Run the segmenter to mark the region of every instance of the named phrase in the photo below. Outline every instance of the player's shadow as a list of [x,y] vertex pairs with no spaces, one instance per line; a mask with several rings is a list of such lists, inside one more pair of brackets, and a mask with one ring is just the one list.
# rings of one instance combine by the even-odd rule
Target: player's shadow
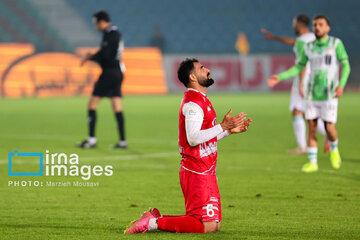
[[333,175],[340,178],[350,179],[351,180],[360,181],[360,174],[354,173],[348,173],[345,175]]
[[360,164],[360,159],[354,158],[343,158],[343,162],[349,162],[357,164]]

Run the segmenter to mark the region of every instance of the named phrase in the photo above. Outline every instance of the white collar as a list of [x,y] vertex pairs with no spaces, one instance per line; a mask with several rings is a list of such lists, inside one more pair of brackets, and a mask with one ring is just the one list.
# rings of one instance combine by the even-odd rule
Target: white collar
[[110,26],[104,31],[108,32],[119,29],[117,27],[117,26],[112,25]]
[[187,88],[188,92],[190,90],[198,92],[205,96],[207,95],[198,90],[191,88]]

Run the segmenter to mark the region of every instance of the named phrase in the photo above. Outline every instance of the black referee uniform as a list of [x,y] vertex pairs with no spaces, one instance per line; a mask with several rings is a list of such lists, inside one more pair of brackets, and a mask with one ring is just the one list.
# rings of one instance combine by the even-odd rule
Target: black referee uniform
[[[102,72],[98,80],[95,84],[92,96],[97,97],[108,97],[110,98],[122,96],[121,87],[123,79],[123,75],[121,67],[121,58],[124,46],[121,36],[116,26],[110,25],[103,33],[100,50],[88,59],[101,64]],[[89,137],[81,143],[77,145],[82,148],[92,148],[96,147],[97,140],[95,136],[95,127],[97,118],[96,115],[96,109],[90,109],[89,107],[88,113]],[[114,148],[127,148],[127,144],[125,140],[124,118],[122,110],[118,111],[114,110],[115,116],[117,123],[120,139],[117,144],[115,144]],[[96,17],[108,23],[110,22],[110,18],[106,12],[101,11],[93,15]]]
[[94,86],[93,96],[104,97],[122,97],[121,88],[123,79],[123,75],[122,70],[120,65],[121,57],[124,46],[121,35],[116,26],[111,26],[104,31],[100,50],[94,55],[90,59],[100,64],[102,69],[102,73],[97,81]]

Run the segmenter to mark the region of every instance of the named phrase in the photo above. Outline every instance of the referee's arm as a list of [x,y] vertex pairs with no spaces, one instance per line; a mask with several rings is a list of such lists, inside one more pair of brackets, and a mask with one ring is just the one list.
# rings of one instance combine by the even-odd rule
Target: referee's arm
[[120,37],[118,33],[114,31],[112,31],[105,36],[103,42],[107,44],[105,46],[103,45],[99,51],[89,59],[97,62],[101,64],[104,64],[109,63],[115,60],[116,58],[117,53],[119,45]]

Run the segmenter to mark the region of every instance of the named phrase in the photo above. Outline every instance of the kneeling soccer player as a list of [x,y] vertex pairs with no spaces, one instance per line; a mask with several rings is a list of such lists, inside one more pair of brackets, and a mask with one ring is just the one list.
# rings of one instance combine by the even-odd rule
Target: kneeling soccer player
[[180,153],[182,157],[181,166],[179,173],[181,186],[185,200],[186,215],[175,216],[169,215],[161,215],[159,211],[155,208],[151,208],[138,219],[132,222],[125,231],[126,234],[139,233],[144,233],[150,230],[157,230],[181,233],[203,233],[219,231],[221,219],[221,205],[216,173],[217,155],[217,141],[231,134],[245,132],[250,124],[252,119],[246,119],[246,113],[240,113],[230,118],[231,110],[225,115],[223,120],[220,124],[216,124],[216,115],[215,111],[206,95],[207,88],[215,82],[211,77],[210,70],[204,67],[195,59],[186,59],[180,65],[178,71],[178,79],[189,89],[185,92],[179,113],[179,145]]

